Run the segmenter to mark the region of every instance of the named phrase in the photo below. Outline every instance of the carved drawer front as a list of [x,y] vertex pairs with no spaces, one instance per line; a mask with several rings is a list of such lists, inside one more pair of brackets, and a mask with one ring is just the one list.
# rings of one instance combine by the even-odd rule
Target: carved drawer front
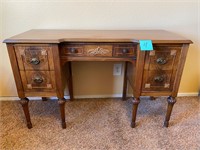
[[46,91],[50,91],[55,90],[55,76],[54,71],[20,71],[20,73],[22,78],[23,86],[25,91],[41,91],[39,92]]
[[136,56],[137,47],[133,45],[129,44],[124,44],[126,45],[121,44],[123,45],[118,45],[114,46],[113,56],[118,57],[131,57]]
[[113,46],[111,45],[106,45],[97,44],[93,45],[84,45],[84,56],[110,56],[111,58],[112,54],[112,50]]
[[150,70],[169,70],[176,69],[179,59],[181,48],[181,46],[172,46],[160,45],[158,46],[154,46],[154,50],[147,53],[145,60],[145,69]]
[[171,91],[173,87],[174,75],[175,75],[173,71],[172,70],[168,71],[170,70],[160,71],[150,71],[146,70],[144,71],[143,82],[143,91]]
[[51,46],[47,46],[33,45],[30,46],[26,45],[17,45],[16,44],[15,49],[20,70],[54,70],[53,59],[52,54],[52,50]]

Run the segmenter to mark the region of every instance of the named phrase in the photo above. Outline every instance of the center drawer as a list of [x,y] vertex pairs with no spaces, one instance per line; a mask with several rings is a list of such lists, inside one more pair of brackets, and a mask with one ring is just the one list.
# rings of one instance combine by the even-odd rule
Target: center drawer
[[60,45],[61,53],[62,56],[68,56],[77,57],[81,56],[90,57],[128,57],[136,56],[137,46],[135,43],[64,43]]

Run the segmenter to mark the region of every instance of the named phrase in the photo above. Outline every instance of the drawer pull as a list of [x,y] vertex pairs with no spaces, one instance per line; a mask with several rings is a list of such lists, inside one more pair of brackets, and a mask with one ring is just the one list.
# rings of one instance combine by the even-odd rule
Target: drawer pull
[[70,48],[70,52],[72,53],[76,53],[76,49],[74,48]]
[[39,84],[43,82],[43,78],[42,78],[38,76],[36,76],[33,80],[34,82]]
[[159,82],[160,83],[164,81],[164,77],[160,76],[156,76],[154,79],[155,82]]
[[38,65],[40,62],[40,60],[36,58],[32,58],[30,61],[30,63],[34,65]]
[[124,49],[126,48],[122,49],[122,53],[124,54],[128,53],[128,49]]
[[168,61],[165,61],[167,60],[161,57],[157,59],[156,62],[161,65],[167,64],[165,63]]

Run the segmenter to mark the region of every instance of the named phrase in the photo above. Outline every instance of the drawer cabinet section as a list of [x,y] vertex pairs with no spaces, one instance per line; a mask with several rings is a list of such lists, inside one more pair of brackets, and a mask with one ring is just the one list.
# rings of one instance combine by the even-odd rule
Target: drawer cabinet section
[[143,82],[143,91],[172,91],[173,89],[173,84],[174,82],[180,56],[182,46],[180,45],[154,45],[154,50],[149,52],[146,52],[144,69]]
[[52,50],[51,46],[37,45],[30,45],[32,46],[26,45],[16,45],[15,48],[15,50],[19,67],[20,70],[54,70],[54,67],[52,54]]
[[20,71],[20,72],[22,79],[23,86],[25,91],[41,91],[39,92],[46,91],[55,91],[55,76],[54,71]]

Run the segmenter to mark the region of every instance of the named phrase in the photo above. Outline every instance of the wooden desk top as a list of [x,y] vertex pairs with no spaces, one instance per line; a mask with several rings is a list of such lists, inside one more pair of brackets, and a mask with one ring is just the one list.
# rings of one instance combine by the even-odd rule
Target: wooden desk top
[[144,39],[148,39],[152,40],[153,43],[192,43],[192,41],[176,34],[163,30],[71,30],[51,29],[33,29],[18,35],[14,36],[3,41],[5,43],[50,43],[71,42],[137,42],[140,40]]

